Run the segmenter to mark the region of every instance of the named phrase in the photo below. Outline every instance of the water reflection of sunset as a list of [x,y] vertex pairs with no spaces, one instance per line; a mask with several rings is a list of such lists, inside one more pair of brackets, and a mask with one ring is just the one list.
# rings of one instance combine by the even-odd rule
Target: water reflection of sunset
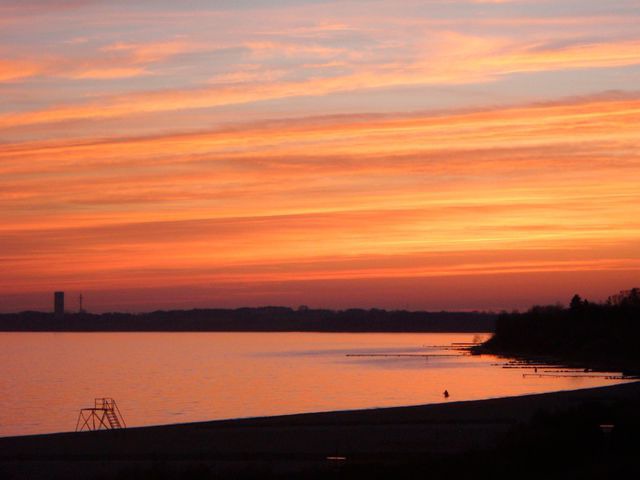
[[617,383],[600,377],[523,378],[523,370],[498,368],[494,356],[372,357],[347,357],[346,354],[450,354],[455,352],[434,348],[457,342],[477,341],[479,337],[473,334],[421,334],[233,333],[4,333],[0,334],[0,371],[5,382],[0,388],[4,404],[0,414],[0,436],[73,430],[79,409],[95,396],[107,393],[115,398],[128,426],[135,426],[227,418],[443,402],[443,389],[450,391],[452,401],[466,400],[589,387]]

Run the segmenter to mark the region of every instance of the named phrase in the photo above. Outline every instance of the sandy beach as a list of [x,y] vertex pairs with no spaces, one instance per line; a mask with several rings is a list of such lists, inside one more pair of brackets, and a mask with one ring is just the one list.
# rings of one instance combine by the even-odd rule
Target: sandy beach
[[64,478],[72,475],[77,478],[114,475],[123,468],[134,465],[144,466],[160,461],[164,464],[204,463],[222,473],[268,466],[273,471],[289,471],[326,465],[330,456],[346,457],[346,462],[400,460],[421,455],[438,455],[493,448],[504,434],[516,424],[529,420],[536,412],[561,410],[585,403],[608,403],[640,399],[640,381],[607,387],[474,401],[454,402],[417,406],[304,414],[136,428],[117,431],[83,432],[0,438],[0,471],[6,478]]

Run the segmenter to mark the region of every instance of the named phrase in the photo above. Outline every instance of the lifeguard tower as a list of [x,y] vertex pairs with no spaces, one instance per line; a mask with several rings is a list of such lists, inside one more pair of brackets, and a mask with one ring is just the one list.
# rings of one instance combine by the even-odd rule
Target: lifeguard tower
[[102,429],[117,429],[126,428],[126,424],[113,398],[95,398],[94,407],[90,407],[81,409],[78,418],[76,428],[76,432],[85,431],[94,431]]

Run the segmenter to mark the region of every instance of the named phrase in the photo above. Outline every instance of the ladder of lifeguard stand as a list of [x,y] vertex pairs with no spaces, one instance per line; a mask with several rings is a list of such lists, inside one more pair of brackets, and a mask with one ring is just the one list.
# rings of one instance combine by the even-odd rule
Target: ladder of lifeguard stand
[[106,414],[107,419],[112,429],[117,428],[121,428],[121,425],[117,416],[113,411],[107,411]]

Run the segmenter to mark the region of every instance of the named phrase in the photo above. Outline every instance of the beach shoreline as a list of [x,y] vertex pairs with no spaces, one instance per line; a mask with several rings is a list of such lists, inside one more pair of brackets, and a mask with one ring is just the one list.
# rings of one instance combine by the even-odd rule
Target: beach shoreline
[[[235,417],[172,423],[130,426],[122,430],[129,432],[143,430],[159,429],[163,430],[168,429],[210,427],[234,425],[242,425],[246,423],[254,423],[263,425],[277,423],[320,422],[331,417],[343,416],[361,419],[367,417],[368,413],[383,417],[404,411],[444,407],[458,408],[459,405],[466,405],[470,406],[476,403],[552,395],[573,392],[581,392],[598,391],[632,383],[640,383],[640,379],[631,376],[626,380],[622,380],[611,385],[559,390],[536,393],[527,393],[519,395],[500,396],[466,400],[449,400],[445,399],[441,402],[388,406],[379,406],[337,410],[325,410],[242,417]],[[0,436],[0,444],[3,440],[32,438],[40,438],[92,433],[94,432],[57,431],[19,435],[12,435]],[[100,432],[107,432],[103,428]]]
[[0,472],[11,478],[52,478],[52,471],[62,475],[78,473],[109,476],[119,468],[135,465],[149,465],[159,461],[177,464],[203,463],[222,471],[231,471],[268,464],[270,468],[291,469],[325,465],[328,457],[343,457],[348,461],[367,461],[411,458],[427,455],[447,455],[494,448],[502,437],[514,426],[529,421],[536,413],[557,411],[588,403],[609,404],[640,399],[640,381],[602,387],[481,400],[464,401],[412,406],[298,414],[129,428],[125,430],[73,433],[60,433],[0,438]]

